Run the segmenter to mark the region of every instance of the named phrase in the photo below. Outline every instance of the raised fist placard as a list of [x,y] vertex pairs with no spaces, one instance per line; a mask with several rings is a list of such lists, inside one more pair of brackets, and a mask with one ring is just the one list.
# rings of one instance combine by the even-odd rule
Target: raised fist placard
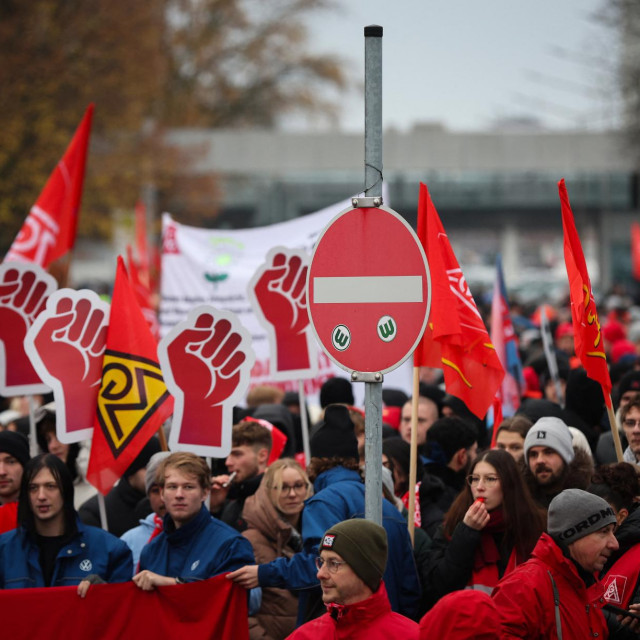
[[95,418],[97,398],[100,387],[110,306],[94,292],[87,290],[77,291],[65,288],[54,292],[48,299],[46,309],[37,317],[26,336],[25,349],[41,379],[53,389],[57,416],[56,424],[58,440],[65,443],[72,443],[91,437]]
[[37,265],[29,263],[10,262],[0,265],[0,394],[7,396],[46,393],[50,390],[35,370],[25,349],[24,343],[27,332],[39,314],[44,309],[49,295],[56,290],[57,284],[54,278]]
[[275,246],[267,255],[266,260],[258,269],[250,281],[248,287],[248,295],[257,318],[266,329],[269,337],[272,368],[270,377],[275,380],[289,380],[313,377],[317,369],[316,343],[312,335],[309,320],[306,290],[306,285],[309,257],[304,251]]
[[177,324],[158,344],[158,355],[167,388],[175,399],[174,415],[169,443],[171,450],[187,450],[201,456],[226,457],[231,449],[232,407],[244,399],[249,383],[250,372],[255,360],[250,335],[233,313],[205,305],[192,309],[185,320]]

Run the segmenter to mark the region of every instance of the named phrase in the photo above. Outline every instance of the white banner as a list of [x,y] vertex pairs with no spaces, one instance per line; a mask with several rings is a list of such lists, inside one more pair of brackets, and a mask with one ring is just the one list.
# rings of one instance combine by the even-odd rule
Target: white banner
[[[265,329],[255,316],[247,292],[247,285],[272,248],[280,245],[312,253],[315,242],[329,222],[344,209],[352,205],[349,199],[316,212],[293,220],[264,227],[238,230],[213,230],[190,227],[178,223],[168,214],[163,215],[162,280],[159,318],[161,335],[166,335],[174,325],[184,320],[192,308],[206,304],[235,313],[251,335],[256,360],[251,373],[251,387],[263,384],[271,384],[287,391],[298,391],[298,380],[275,382],[272,377],[268,336]],[[319,390],[323,382],[334,375],[347,377],[347,373],[334,364],[318,347],[318,375],[303,382],[309,404],[317,403]],[[411,392],[410,364],[385,376],[385,387],[395,387]],[[364,396],[364,385],[354,384],[356,403],[362,405]]]

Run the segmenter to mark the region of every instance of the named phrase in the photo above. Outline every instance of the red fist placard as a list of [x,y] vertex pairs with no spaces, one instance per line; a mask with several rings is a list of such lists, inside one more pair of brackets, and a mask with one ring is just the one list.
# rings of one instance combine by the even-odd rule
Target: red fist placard
[[26,334],[36,318],[45,307],[49,295],[56,290],[57,284],[54,278],[36,264],[11,262],[0,265],[0,394],[7,396],[46,393],[51,389],[43,382],[35,370],[25,349],[24,343]]
[[65,443],[72,443],[91,437],[102,374],[103,357],[105,349],[110,306],[94,292],[87,290],[77,291],[65,288],[54,292],[48,299],[46,308],[36,319],[26,335],[25,348],[40,378],[53,389],[57,415],[56,424],[58,440]]
[[312,335],[309,320],[306,290],[306,285],[309,257],[304,251],[290,249],[283,247],[275,247],[267,253],[266,261],[257,270],[248,285],[248,295],[257,318],[267,331],[269,337],[272,368],[270,377],[275,380],[289,380],[313,377],[317,370],[316,342]]
[[235,314],[206,305],[192,309],[185,320],[177,324],[158,344],[158,355],[166,385],[176,401],[169,443],[171,450],[187,450],[201,456],[226,457],[231,449],[232,407],[244,399],[249,382],[250,372],[255,360],[250,336]]

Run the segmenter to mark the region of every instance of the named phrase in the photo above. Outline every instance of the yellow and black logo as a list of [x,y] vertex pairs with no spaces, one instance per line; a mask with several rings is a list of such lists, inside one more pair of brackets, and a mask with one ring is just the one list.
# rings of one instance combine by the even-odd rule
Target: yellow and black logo
[[115,351],[107,350],[104,355],[102,383],[98,399],[98,419],[108,444],[115,459],[120,454],[161,405],[169,396],[159,365],[151,360]]

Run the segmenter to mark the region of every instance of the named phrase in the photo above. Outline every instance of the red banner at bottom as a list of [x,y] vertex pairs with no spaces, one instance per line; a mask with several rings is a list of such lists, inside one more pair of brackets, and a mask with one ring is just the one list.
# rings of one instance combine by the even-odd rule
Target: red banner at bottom
[[114,639],[177,638],[231,640],[248,640],[247,591],[221,576],[204,581],[161,588],[151,592],[143,592],[131,582],[91,586],[85,600],[78,597],[75,587],[40,588],[11,590],[0,590],[0,618],[3,638],[32,640],[36,638],[89,638]]

